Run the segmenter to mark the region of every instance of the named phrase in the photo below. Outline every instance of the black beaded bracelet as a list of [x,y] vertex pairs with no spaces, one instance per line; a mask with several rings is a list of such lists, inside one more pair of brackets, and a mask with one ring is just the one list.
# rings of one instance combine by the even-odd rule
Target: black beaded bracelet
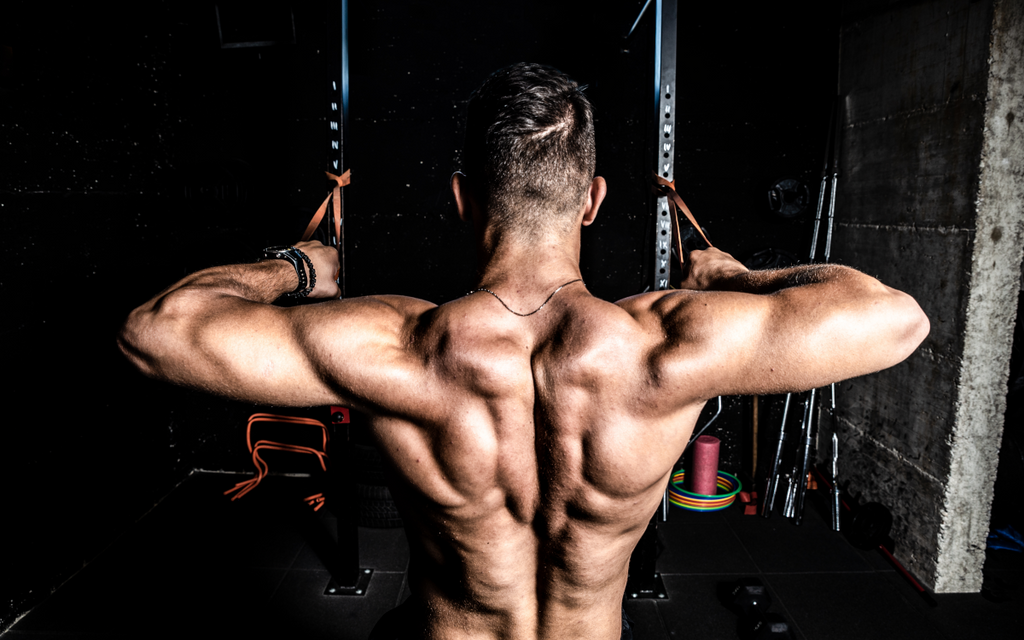
[[311,260],[305,253],[293,246],[291,248],[307,265],[309,272],[309,283],[307,288],[305,285],[305,273],[301,279],[299,288],[295,291],[287,295],[291,297],[300,298],[307,297],[314,289],[316,285],[316,273]]

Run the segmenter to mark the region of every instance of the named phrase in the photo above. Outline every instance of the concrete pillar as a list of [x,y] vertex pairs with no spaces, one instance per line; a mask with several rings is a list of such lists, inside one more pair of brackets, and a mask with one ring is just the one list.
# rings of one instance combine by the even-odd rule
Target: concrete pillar
[[936,591],[980,591],[991,502],[1004,416],[1010,351],[1018,292],[1024,228],[1024,123],[1018,119],[1024,115],[1024,4],[1018,0],[1000,0],[994,6],[989,52],[983,139],[980,162],[974,240],[964,345],[956,404],[956,419],[952,434],[950,473],[945,489],[942,526],[939,533],[935,587]]
[[1024,240],[1024,11],[1021,0],[942,0],[934,2],[883,4],[862,1],[847,9],[842,35],[840,91],[846,97],[834,257],[916,296],[932,322],[932,333],[921,348],[904,363],[888,371],[843,383],[839,397],[842,471],[863,500],[877,500],[893,510],[897,557],[938,592],[979,591],[1004,409],[1008,368]]

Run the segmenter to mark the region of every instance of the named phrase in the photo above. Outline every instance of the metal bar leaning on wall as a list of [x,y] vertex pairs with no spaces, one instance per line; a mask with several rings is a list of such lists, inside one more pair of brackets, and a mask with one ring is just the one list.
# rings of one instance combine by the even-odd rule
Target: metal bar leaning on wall
[[[815,263],[824,206],[826,188],[829,192],[825,246],[822,263],[829,263],[833,232],[836,192],[838,176],[838,142],[842,116],[840,97],[836,96],[833,105],[828,128],[816,211],[809,254],[809,263]],[[795,460],[793,471],[789,473],[784,511],[785,517],[792,517],[797,525],[801,522],[807,485],[810,453],[813,446],[813,426],[815,390],[811,390],[805,406],[801,428],[801,437],[794,452]],[[761,511],[763,517],[771,517],[781,475],[781,458],[784,452],[784,443],[786,439],[786,422],[792,394],[788,392],[786,399],[775,453],[767,481],[768,486]],[[830,416],[835,420],[835,383],[830,385]],[[833,514],[833,528],[838,531],[838,514]]]

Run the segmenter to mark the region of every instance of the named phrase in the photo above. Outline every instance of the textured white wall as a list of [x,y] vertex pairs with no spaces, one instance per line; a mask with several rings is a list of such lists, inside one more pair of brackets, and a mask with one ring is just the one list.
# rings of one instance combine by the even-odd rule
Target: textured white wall
[[994,3],[981,161],[964,346],[956,403],[956,418],[951,436],[950,467],[943,503],[935,583],[937,592],[980,591],[990,513],[1005,408],[1008,370],[1024,243],[1024,106],[1024,3],[1016,0],[1002,0]]

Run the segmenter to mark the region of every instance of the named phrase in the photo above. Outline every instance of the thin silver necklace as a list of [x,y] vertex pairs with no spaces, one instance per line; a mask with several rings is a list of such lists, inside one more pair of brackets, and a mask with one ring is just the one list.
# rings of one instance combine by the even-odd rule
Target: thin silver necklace
[[510,312],[519,317],[526,317],[531,316],[543,309],[556,293],[566,286],[573,283],[582,281],[582,278],[578,278],[563,284],[554,290],[538,308],[528,313],[520,313],[512,309],[495,293],[489,289],[485,288],[479,288],[466,294],[467,296],[477,292],[485,292],[489,293],[493,296]]

